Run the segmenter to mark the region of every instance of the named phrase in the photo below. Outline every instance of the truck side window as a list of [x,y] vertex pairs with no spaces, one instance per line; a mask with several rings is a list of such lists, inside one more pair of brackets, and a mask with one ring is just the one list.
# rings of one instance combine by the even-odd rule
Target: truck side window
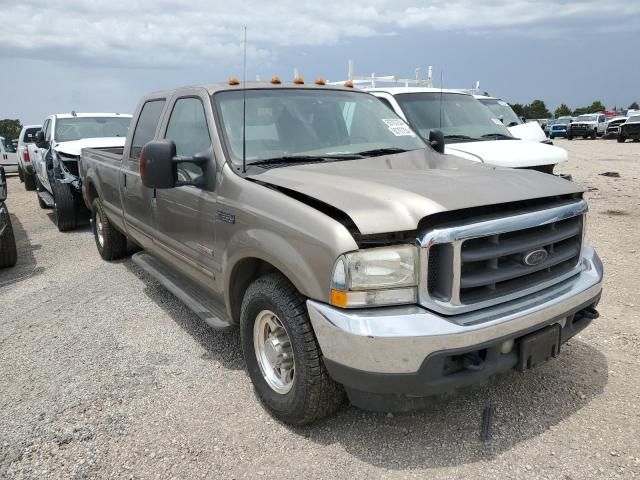
[[145,103],[139,116],[133,136],[130,157],[133,159],[138,159],[140,155],[143,146],[154,138],[161,114],[165,104],[165,99],[159,100],[152,100]]
[[[212,146],[203,103],[199,98],[178,98],[173,108],[164,138],[175,141],[177,157],[190,158],[195,154],[207,151]],[[194,163],[186,162],[179,165],[178,172],[179,178],[182,174],[188,182],[202,175],[202,169]]]

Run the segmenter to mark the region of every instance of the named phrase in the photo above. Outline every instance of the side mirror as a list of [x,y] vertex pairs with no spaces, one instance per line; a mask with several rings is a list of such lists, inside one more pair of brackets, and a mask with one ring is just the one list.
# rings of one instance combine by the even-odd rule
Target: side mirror
[[498,119],[503,123],[504,123],[504,117],[503,115],[499,115]]
[[190,162],[202,166],[204,169],[209,160],[209,156],[204,153],[195,155],[191,158],[176,157],[176,147],[175,142],[168,140],[158,140],[149,142],[145,144],[141,152],[140,159],[140,174],[142,179],[143,185],[149,188],[162,189],[168,189],[185,185],[203,186],[204,180],[200,179],[194,182],[184,182],[178,181],[177,167],[179,163]]
[[0,202],[6,201],[7,195],[6,177],[4,168],[0,165]]
[[443,154],[445,150],[445,143],[443,131],[435,129],[437,130],[430,130],[429,135],[429,143],[432,148],[436,151]]
[[46,144],[43,130],[39,130],[36,134],[35,139],[35,143],[37,147],[41,148],[45,148]]
[[526,123],[526,118],[523,116],[521,116],[520,119],[522,122],[522,123]]

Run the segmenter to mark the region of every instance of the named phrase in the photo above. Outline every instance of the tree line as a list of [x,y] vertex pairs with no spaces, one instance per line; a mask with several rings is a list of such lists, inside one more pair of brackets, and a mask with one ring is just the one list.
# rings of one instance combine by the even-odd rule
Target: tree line
[[8,142],[14,139],[17,139],[22,128],[21,120],[15,119],[2,119],[0,122],[0,137],[4,137],[7,142]]
[[[606,109],[605,105],[599,100],[593,101],[590,106],[579,107],[572,110],[567,104],[561,103],[552,114],[548,109],[544,101],[537,99],[526,105],[516,103],[510,105],[517,115],[529,119],[556,118],[564,116],[576,116],[591,113],[605,111]],[[636,110],[640,109],[638,103],[634,101],[627,109]],[[612,109],[618,110],[617,106]]]

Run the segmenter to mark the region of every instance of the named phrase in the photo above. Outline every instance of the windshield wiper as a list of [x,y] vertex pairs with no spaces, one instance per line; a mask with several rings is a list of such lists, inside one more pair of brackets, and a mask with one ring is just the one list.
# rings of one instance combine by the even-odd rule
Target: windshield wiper
[[447,139],[456,139],[473,140],[477,140],[479,139],[475,138],[465,135],[459,134],[450,134],[448,135],[444,135],[444,138]]
[[301,163],[320,162],[324,161],[328,157],[320,156],[279,156],[281,157],[276,157],[264,159],[249,163],[252,165],[266,165],[296,163]]
[[512,136],[503,134],[501,133],[491,133],[487,134],[481,135],[481,138],[493,138],[497,140],[501,139],[506,140],[516,140],[516,138]]
[[368,150],[357,152],[352,155],[361,157],[359,158],[380,156],[390,154],[394,154],[407,152],[408,150],[400,148],[394,147],[388,147],[384,148],[381,148]]

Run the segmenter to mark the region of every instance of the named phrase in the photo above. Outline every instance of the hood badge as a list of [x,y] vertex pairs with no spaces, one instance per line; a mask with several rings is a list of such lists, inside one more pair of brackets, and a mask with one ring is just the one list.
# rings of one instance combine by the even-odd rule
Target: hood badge
[[537,266],[541,264],[546,260],[548,256],[548,252],[544,249],[537,249],[529,252],[525,254],[522,261],[524,265],[529,266]]

